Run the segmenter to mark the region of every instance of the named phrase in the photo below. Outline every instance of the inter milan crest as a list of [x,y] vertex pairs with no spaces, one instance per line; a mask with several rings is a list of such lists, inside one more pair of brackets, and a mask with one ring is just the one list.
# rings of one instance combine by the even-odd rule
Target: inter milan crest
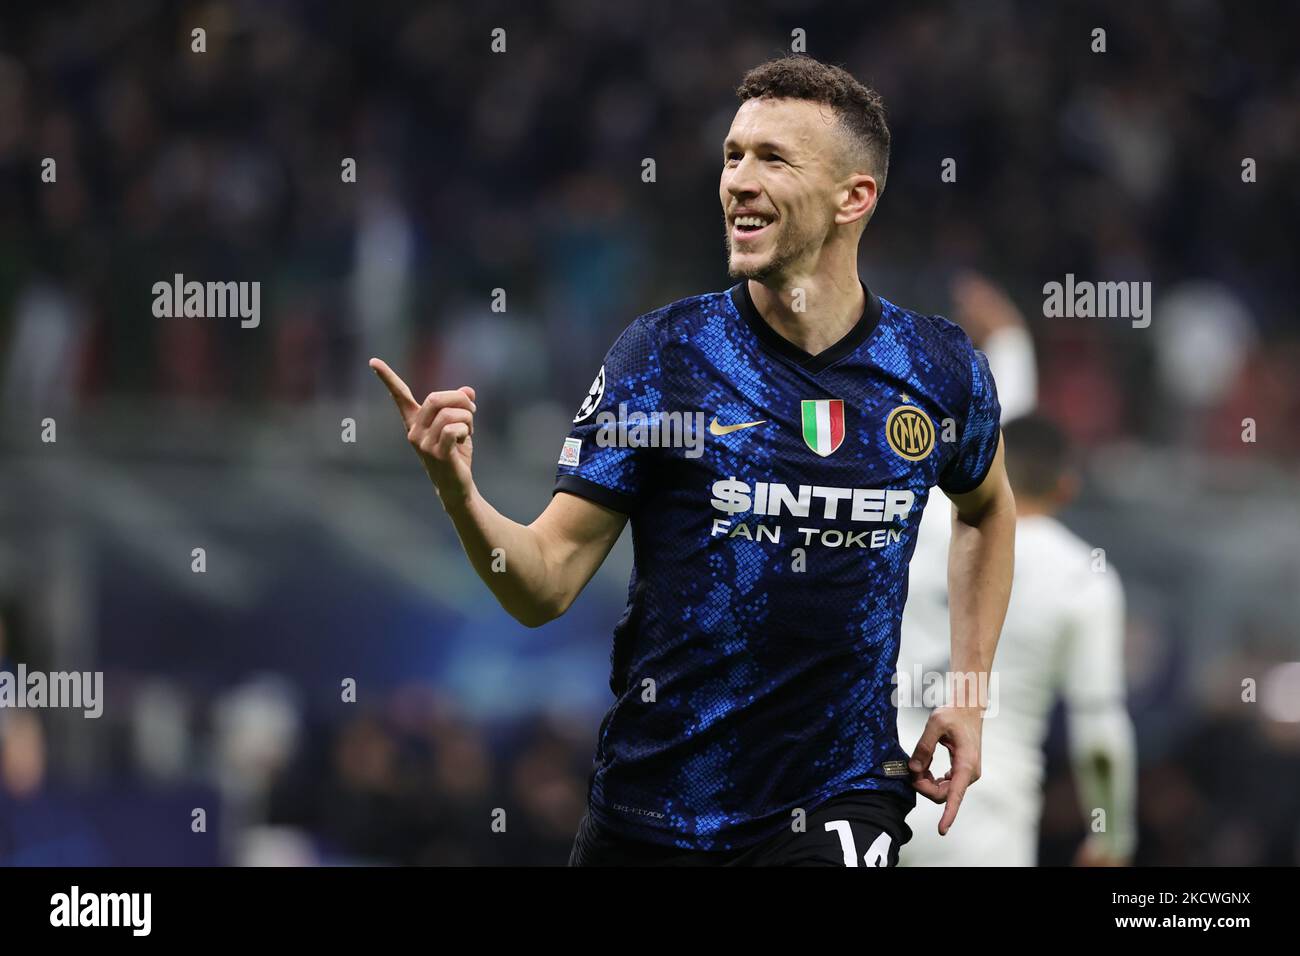
[[802,420],[802,434],[805,442],[812,451],[823,457],[828,456],[839,448],[845,438],[845,420],[843,400],[831,399],[827,400],[801,400]]
[[597,408],[602,400],[605,387],[605,369],[602,365],[587,395],[573,420],[575,424],[590,416]]
[[931,421],[924,411],[914,405],[902,405],[893,409],[888,415],[885,425],[885,435],[890,448],[898,455],[910,461],[919,461],[928,456],[934,447],[935,431]]

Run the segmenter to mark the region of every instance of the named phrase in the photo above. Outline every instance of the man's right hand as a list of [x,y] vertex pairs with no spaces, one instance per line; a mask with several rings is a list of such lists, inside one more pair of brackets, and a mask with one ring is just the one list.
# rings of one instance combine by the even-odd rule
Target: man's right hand
[[369,364],[386,386],[406,427],[408,440],[417,452],[446,509],[464,503],[475,489],[472,474],[472,440],[475,390],[468,385],[452,391],[431,392],[422,403],[417,402],[407,384],[382,360],[372,357]]
[[[938,828],[939,835],[945,836],[955,820],[967,788],[980,778],[983,708],[976,706],[942,706],[932,712],[908,765],[913,788],[933,802],[946,804]],[[941,743],[950,752],[951,768],[942,779],[936,780],[930,770],[935,750]]]

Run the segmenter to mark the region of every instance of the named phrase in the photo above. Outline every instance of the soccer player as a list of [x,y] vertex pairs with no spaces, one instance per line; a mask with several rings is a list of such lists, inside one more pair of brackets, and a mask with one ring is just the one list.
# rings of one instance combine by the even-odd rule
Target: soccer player
[[[509,613],[532,627],[564,614],[630,520],[636,559],[625,613],[615,627],[610,685],[615,698],[599,729],[588,803],[569,861],[576,865],[893,865],[910,832],[905,820],[918,792],[945,805],[942,829],[950,827],[968,786],[981,775],[979,707],[936,709],[910,760],[899,744],[891,692],[908,567],[921,510],[936,484],[956,505],[950,561],[953,661],[973,673],[989,669],[1010,591],[1015,507],[1003,464],[997,394],[985,360],[957,325],[904,309],[870,291],[858,277],[858,242],[885,186],[890,140],[880,97],[843,70],[800,55],[771,61],[748,72],[738,90],[740,104],[722,147],[720,194],[732,289],[683,299],[635,319],[610,348],[562,446],[553,501],[529,526],[502,517],[477,492],[471,470],[475,389],[434,392],[419,402],[386,363],[373,359],[474,568]],[[932,754],[941,743],[955,754],[953,771],[939,780],[928,771]],[[693,421],[709,423],[684,435],[660,424]],[[506,558],[502,572],[493,571],[495,549]]]
[[[916,835],[901,854],[902,865],[1033,866],[1036,861],[1044,766],[1042,749],[1051,709],[1058,694],[1065,695],[1073,772],[1091,832],[1075,858],[1082,865],[1123,865],[1130,861],[1135,841],[1136,762],[1133,727],[1124,705],[1123,650],[1124,628],[1123,591],[1115,568],[1097,561],[1089,546],[1054,517],[1071,500],[1078,485],[1063,433],[1047,419],[1032,414],[1006,423],[1007,467],[1017,504],[1015,584],[994,663],[995,685],[984,723],[982,783],[963,804],[961,825],[942,837],[938,835],[938,814],[920,806],[912,823]],[[915,687],[915,671],[936,672],[944,669],[946,652],[938,636],[935,582],[913,573],[899,671]],[[928,714],[921,706],[899,706],[899,727],[901,740],[921,734]]]

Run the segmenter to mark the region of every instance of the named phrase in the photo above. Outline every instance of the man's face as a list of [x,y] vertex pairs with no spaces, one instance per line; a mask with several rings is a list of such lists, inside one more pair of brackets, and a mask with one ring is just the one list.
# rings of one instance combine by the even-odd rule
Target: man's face
[[834,112],[829,106],[804,100],[759,98],[741,104],[723,146],[724,161],[720,186],[731,277],[761,279],[811,265],[833,227],[843,145]]

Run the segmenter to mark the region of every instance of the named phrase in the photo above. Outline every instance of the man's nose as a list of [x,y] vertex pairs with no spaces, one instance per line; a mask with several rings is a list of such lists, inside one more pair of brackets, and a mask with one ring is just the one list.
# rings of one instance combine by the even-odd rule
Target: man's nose
[[729,175],[726,182],[726,188],[734,196],[738,198],[742,196],[753,195],[758,192],[758,184],[754,172],[754,166],[746,160],[742,160],[738,165],[728,171]]

